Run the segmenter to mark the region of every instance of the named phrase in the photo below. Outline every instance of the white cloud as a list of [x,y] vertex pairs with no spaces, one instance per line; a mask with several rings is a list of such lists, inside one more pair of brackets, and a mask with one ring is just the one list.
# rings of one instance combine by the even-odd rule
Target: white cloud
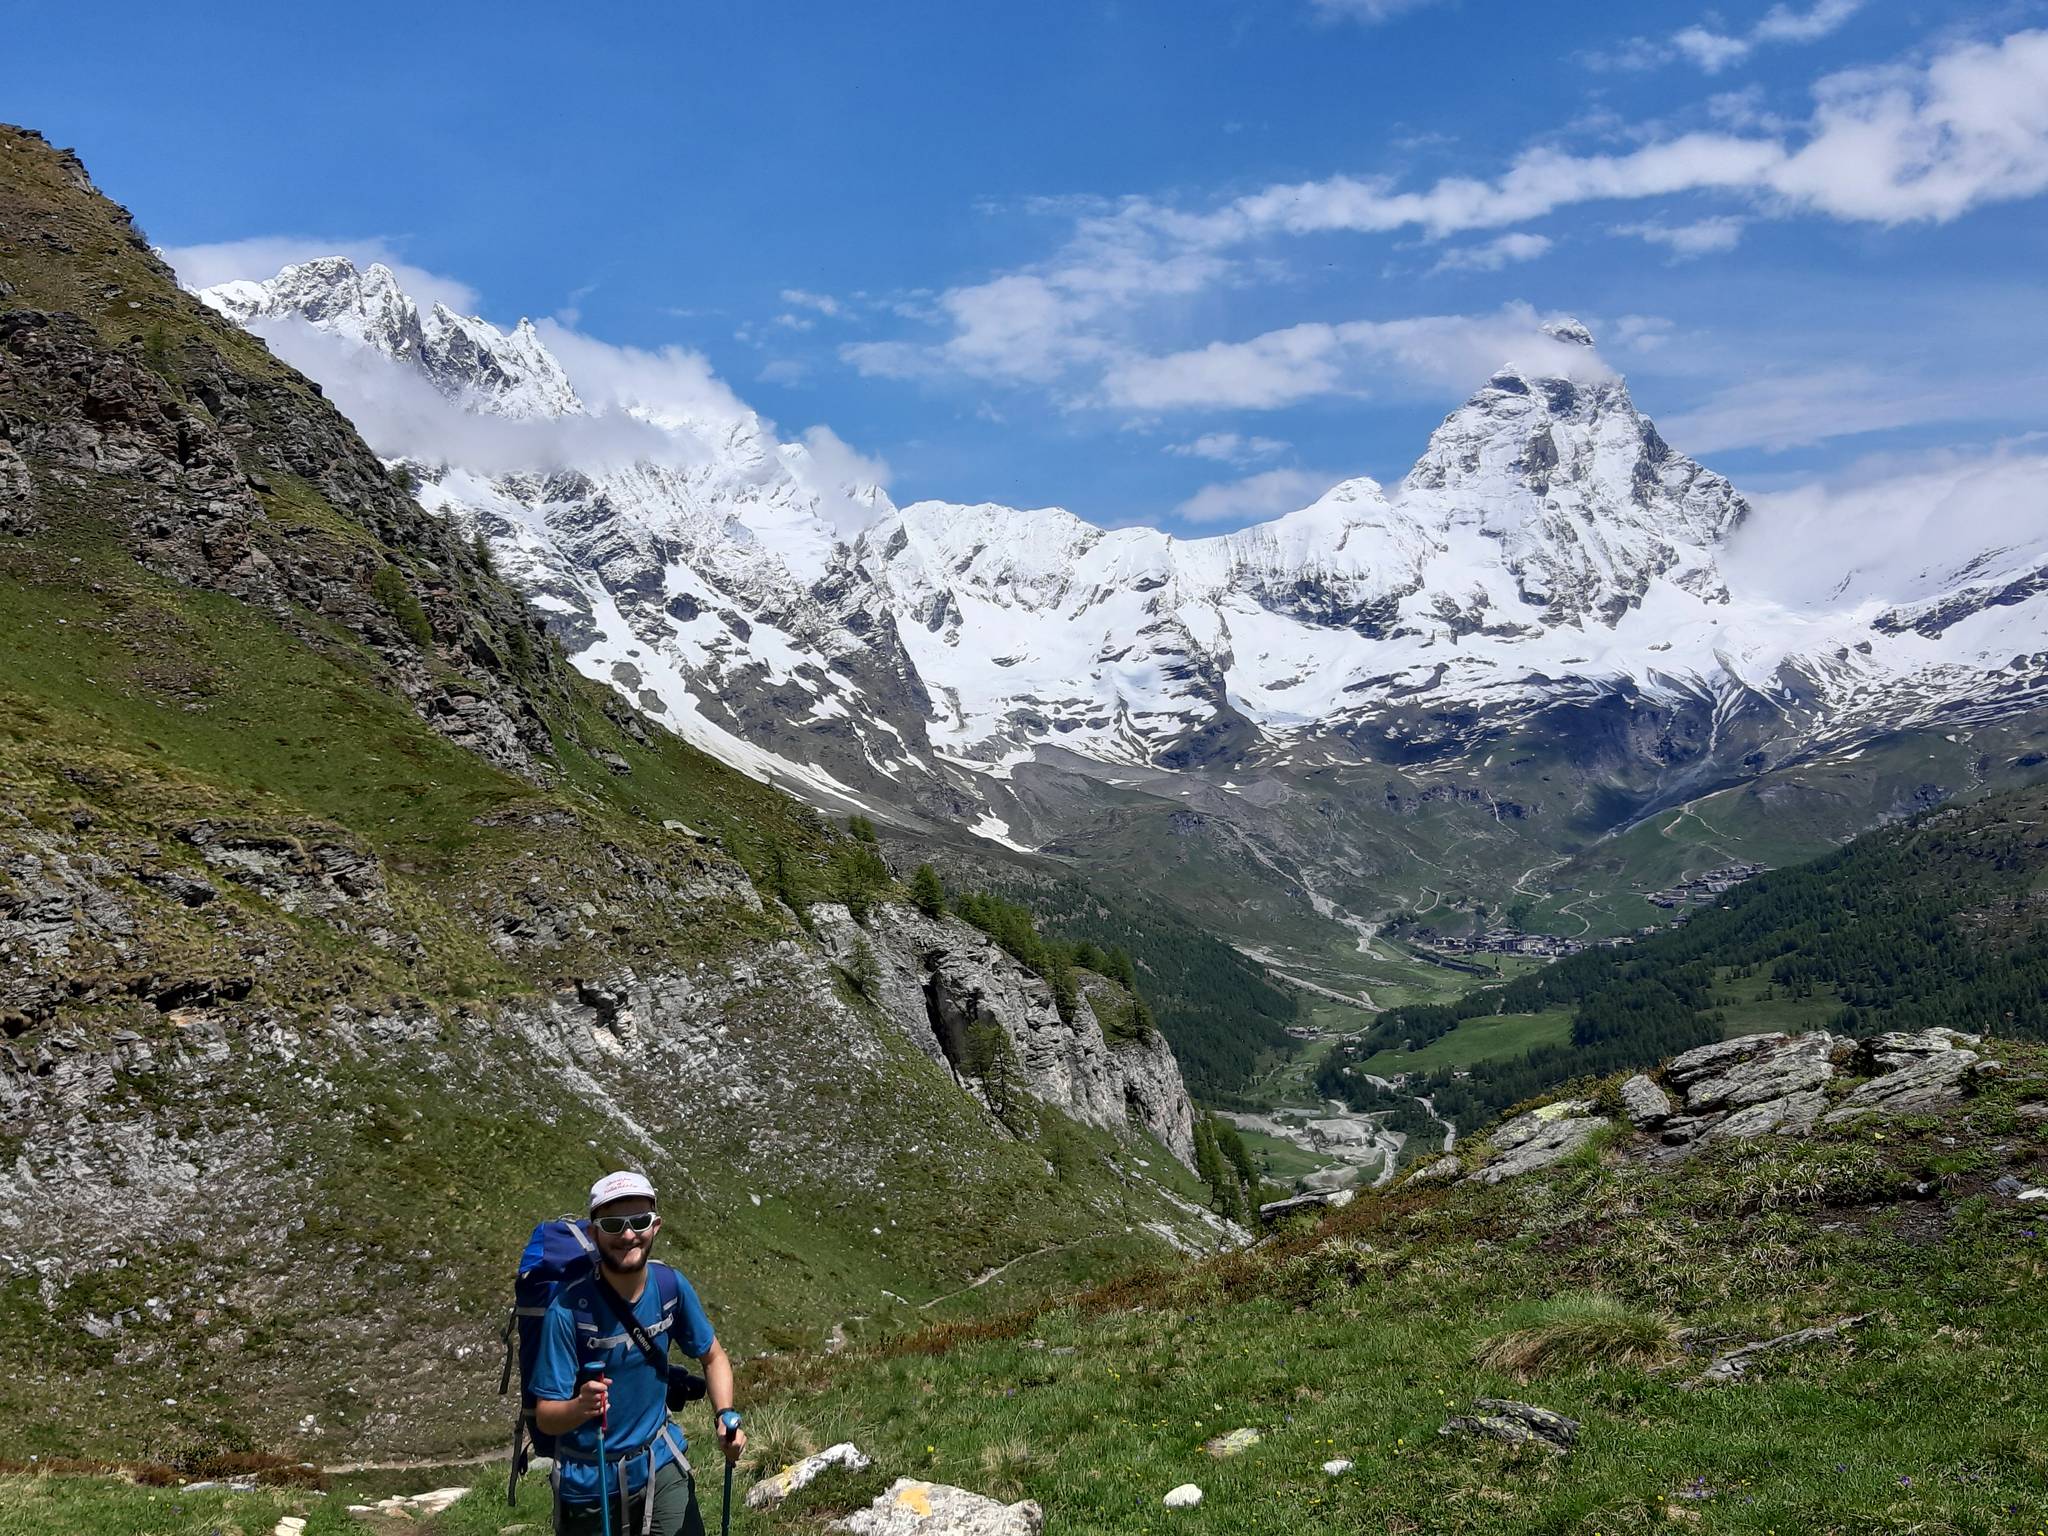
[[[1420,232],[1428,239],[1502,229],[1593,202],[1640,203],[1706,194],[1737,202],[1737,209],[1680,219],[1642,218],[1619,228],[1685,258],[1731,247],[1754,220],[1815,216],[1862,223],[1946,222],[1987,204],[2032,197],[2048,189],[2048,30],[1952,46],[1919,66],[1834,73],[1815,84],[1811,113],[1796,127],[1763,113],[1758,96],[1729,92],[1720,119],[1745,126],[1659,137],[1614,152],[1578,153],[1546,143],[1528,147],[1493,176],[1457,175],[1409,189],[1388,178],[1347,175],[1264,188],[1197,212],[1145,198],[1069,200],[1045,206],[1073,220],[1066,243],[1047,260],[925,297],[902,313],[937,330],[931,341],[900,338],[845,345],[839,355],[865,375],[923,379],[956,378],[1045,389],[1064,405],[1149,410],[1213,405],[1260,409],[1376,386],[1368,362],[1410,381],[1449,372],[1403,353],[1400,328],[1443,328],[1498,343],[1467,316],[1279,327],[1251,340],[1165,350],[1159,339],[1200,309],[1190,299],[1286,271],[1274,246],[1291,236]],[[1547,237],[1514,230],[1443,256],[1441,269],[1489,270],[1542,254]],[[1766,16],[1772,39],[1839,22],[1848,12],[1816,5]]]
[[781,291],[781,302],[795,307],[811,309],[826,317],[839,317],[845,310],[840,301],[830,295],[817,293],[799,288],[789,288]]
[[1041,268],[1005,274],[987,282],[948,289],[935,299],[936,318],[952,333],[935,347],[901,342],[852,343],[841,348],[841,355],[864,374],[903,378],[961,374],[977,379],[1050,385],[1081,366],[1106,364],[1130,344],[1117,338],[1127,331],[1136,308],[1152,301],[1199,292],[1223,274],[1223,258],[1199,250],[1155,253],[1156,236],[1140,224],[1114,217],[1084,219],[1061,256]]
[[1614,234],[1633,236],[1670,249],[1676,259],[1686,259],[1729,250],[1738,245],[1748,221],[1740,216],[1715,216],[1676,226],[1667,225],[1652,221],[1614,226]]
[[1674,324],[1665,317],[1628,314],[1616,318],[1607,329],[1615,346],[1622,350],[1645,354],[1659,349],[1673,338]]
[[647,349],[603,342],[549,319],[536,322],[542,340],[568,373],[582,399],[595,410],[610,407],[638,411],[665,425],[684,419],[730,423],[752,416],[750,410],[715,373],[703,354],[676,345]]
[[850,446],[828,426],[820,424],[804,429],[801,440],[819,474],[838,484],[886,488],[892,480],[892,472],[885,459],[878,455],[865,455]]
[[1030,272],[1009,274],[981,284],[951,289],[937,297],[938,311],[953,334],[936,348],[900,342],[852,343],[841,348],[841,355],[864,374],[904,379],[956,372],[978,379],[1050,384],[1076,364],[1107,356],[1109,345],[1090,331],[1114,301],[1090,287]]
[[1808,211],[1857,222],[1948,221],[1982,204],[2031,197],[2048,187],[2048,30],[2015,33],[1998,43],[1963,44],[1933,59],[1924,70],[1851,71],[1825,77],[1815,86],[1816,108],[1803,137],[1694,132],[1617,155],[1574,155],[1550,148],[1528,149],[1494,180],[1450,176],[1421,191],[1397,191],[1388,182],[1345,177],[1268,188],[1245,197],[1198,223],[1217,244],[1271,233],[1384,232],[1418,226],[1434,237],[1526,221],[1574,204],[1716,191],[1746,196],[1773,211]]
[[1752,42],[1812,42],[1828,36],[1854,16],[1863,6],[1865,0],[1819,0],[1804,11],[1785,4],[1775,5],[1749,33]]
[[1312,7],[1322,19],[1333,21],[1355,21],[1371,25],[1380,24],[1397,16],[1435,4],[1439,0],[1311,0]]
[[1753,46],[1749,40],[1715,33],[1703,27],[1695,26],[1681,30],[1670,39],[1674,48],[1708,74],[1714,74],[1746,57]]
[[1540,258],[1552,248],[1554,242],[1549,237],[1525,232],[1512,232],[1478,245],[1456,248],[1445,252],[1432,269],[1433,273],[1452,271],[1496,272],[1511,263],[1518,263]]
[[1390,321],[1307,324],[1271,331],[1245,341],[1123,360],[1107,371],[1102,388],[1106,403],[1139,411],[1199,408],[1274,409],[1327,393],[1365,393],[1376,387],[1411,388],[1418,384],[1463,388],[1508,360],[1536,372],[1588,379],[1612,376],[1594,350],[1545,335],[1533,309],[1513,304],[1490,316],[1429,316]]
[[401,287],[425,309],[437,301],[464,315],[476,312],[480,296],[469,285],[402,260],[388,240],[380,238],[330,240],[291,236],[264,236],[232,241],[167,248],[161,252],[184,286],[195,290],[238,279],[268,279],[284,267],[328,256],[347,256],[359,269],[380,262],[393,272]]
[[1290,445],[1282,440],[1260,436],[1244,436],[1234,432],[1214,432],[1201,435],[1191,441],[1166,445],[1164,451],[1170,455],[1237,464],[1244,464],[1276,456],[1287,451]]
[[812,318],[788,312],[775,316],[774,323],[778,326],[798,332],[807,332],[814,328],[815,322]]
[[[692,432],[656,425],[612,409],[591,414],[516,420],[471,412],[439,393],[415,368],[319,330],[295,316],[259,318],[252,326],[282,359],[320,382],[323,391],[381,457],[455,463],[485,474],[542,472],[566,466],[594,468],[643,460],[689,466],[709,459],[708,447]],[[586,382],[571,371],[581,393]]]
[[1840,28],[1861,9],[1866,0],[1820,0],[1803,10],[1779,3],[1745,33],[1728,33],[1699,23],[1682,29],[1665,41],[1646,37],[1631,38],[1608,50],[1595,51],[1584,58],[1594,69],[1647,70],[1683,57],[1711,76],[1743,61],[1762,44],[1815,42]]
[[1189,523],[1252,522],[1279,516],[1311,504],[1340,477],[1297,469],[1281,468],[1258,473],[1239,480],[1206,485],[1173,509],[1170,515]]
[[826,426],[818,425],[805,429],[800,444],[784,447],[781,456],[801,485],[815,497],[820,514],[844,537],[850,538],[874,519],[875,508],[860,494],[869,489],[885,489],[892,475],[889,465],[879,456],[862,455]]
[[1811,446],[1836,438],[1939,421],[1969,419],[1996,405],[1979,390],[1929,382],[1906,372],[1847,364],[1802,371],[1744,377],[1712,394],[1696,407],[1667,417],[1659,424],[1669,440],[1683,445],[1689,454],[1702,455],[1735,448],[1758,448],[1772,452]]
[[[1848,605],[1868,601],[1909,602],[1935,594],[1961,564],[1989,551],[2013,551],[2003,563],[2012,566],[2030,549],[2036,559],[2048,554],[2048,447],[2038,435],[1987,449],[1945,450],[1905,457],[1890,455],[1862,459],[1836,475],[1783,492],[1751,496],[1755,513],[1735,538],[1727,555],[1728,572],[1741,586],[1795,605]],[[1855,562],[1847,577],[1841,574],[1845,554]]]
[[2017,33],[1996,44],[1965,44],[1934,59],[1923,73],[1895,70],[1842,73],[1819,82],[1813,132],[1771,175],[1769,189],[1798,204],[1844,219],[1894,223],[1917,220],[1947,222],[1982,204],[2035,196],[2048,186],[2048,30]]

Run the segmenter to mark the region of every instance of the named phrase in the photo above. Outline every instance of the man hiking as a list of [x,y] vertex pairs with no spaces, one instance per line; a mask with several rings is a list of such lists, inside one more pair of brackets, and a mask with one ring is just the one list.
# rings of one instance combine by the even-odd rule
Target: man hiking
[[704,1528],[683,1437],[669,1419],[667,1356],[671,1341],[702,1363],[721,1448],[728,1464],[738,1459],[746,1439],[732,1411],[735,1391],[731,1365],[690,1283],[677,1273],[674,1287],[650,1285],[651,1252],[661,1228],[652,1184],[639,1173],[621,1170],[599,1179],[590,1191],[590,1229],[598,1263],[588,1277],[563,1287],[542,1318],[538,1359],[530,1381],[538,1428],[556,1436],[556,1531],[562,1536],[608,1531],[615,1536],[703,1536]]

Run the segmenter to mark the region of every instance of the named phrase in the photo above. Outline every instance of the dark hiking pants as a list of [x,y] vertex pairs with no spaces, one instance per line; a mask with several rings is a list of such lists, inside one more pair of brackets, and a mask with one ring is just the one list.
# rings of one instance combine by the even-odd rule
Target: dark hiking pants
[[[704,1527],[695,1492],[693,1475],[683,1466],[669,1461],[656,1472],[651,1488],[627,1500],[624,1523],[616,1495],[611,1501],[610,1518],[613,1536],[639,1536],[644,1530],[654,1536],[704,1536]],[[597,1504],[557,1502],[555,1529],[557,1536],[600,1536],[604,1521]],[[652,1494],[651,1525],[646,1499]]]

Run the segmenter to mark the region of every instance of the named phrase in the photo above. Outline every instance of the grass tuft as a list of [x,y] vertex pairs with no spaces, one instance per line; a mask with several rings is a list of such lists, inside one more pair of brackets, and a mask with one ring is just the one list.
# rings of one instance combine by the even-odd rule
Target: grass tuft
[[753,1480],[770,1477],[821,1448],[817,1436],[784,1404],[768,1404],[749,1410],[745,1423],[747,1442],[739,1467]]
[[1673,1328],[1665,1318],[1630,1307],[1613,1297],[1596,1293],[1566,1294],[1538,1304],[1534,1320],[1484,1341],[1474,1352],[1474,1363],[1482,1368],[1504,1372],[1526,1382],[1540,1374],[1617,1367],[1649,1368],[1663,1362],[1674,1354]]
[[983,1447],[980,1456],[983,1486],[981,1492],[1005,1502],[1012,1502],[1024,1496],[1027,1477],[1038,1468],[1041,1458],[1022,1437],[1011,1437]]

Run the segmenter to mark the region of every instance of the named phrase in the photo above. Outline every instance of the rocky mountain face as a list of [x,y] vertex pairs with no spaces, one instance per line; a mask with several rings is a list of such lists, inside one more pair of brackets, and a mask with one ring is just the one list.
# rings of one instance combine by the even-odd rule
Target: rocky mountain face
[[[1078,859],[1171,813],[1207,816],[1212,859],[1314,923],[1365,924],[1452,888],[1461,902],[1492,898],[1493,868],[1361,854],[1423,806],[1449,842],[1495,843],[1520,896],[1559,893],[1541,873],[1667,806],[1788,771],[1811,804],[1811,765],[1915,732],[1941,736],[2037,714],[2048,694],[2048,541],[1964,553],[1884,592],[1842,584],[1834,602],[1792,607],[1730,574],[1748,504],[1727,480],[1668,446],[1576,322],[1553,323],[1542,367],[1506,363],[1437,429],[1414,468],[1392,491],[1360,478],[1275,521],[1209,539],[1096,527],[1063,510],[891,502],[878,488],[823,485],[819,465],[730,398],[688,410],[615,389],[601,402],[579,397],[530,324],[508,333],[436,308],[423,317],[387,271],[329,259],[209,291],[206,300],[325,375],[364,416],[402,379],[434,390],[440,426],[403,437],[426,506],[487,537],[502,569],[533,596],[578,666],[723,759],[828,805],[852,804]],[[586,451],[562,437],[553,467],[501,470],[466,425],[505,418],[654,433]],[[1813,823],[1807,850],[1892,814],[1895,791],[1866,783]],[[1936,796],[1971,788],[2009,763],[1921,781]],[[1155,880],[1162,895],[1186,887],[1184,868]]]
[[1097,1010],[1125,1007],[1117,988],[1099,981],[1082,986],[1072,1023],[1061,1018],[1050,985],[1017,966],[989,937],[954,918],[933,918],[900,903],[883,906],[866,932],[839,905],[825,904],[812,909],[821,944],[844,969],[857,969],[857,952],[865,945],[876,958],[873,997],[935,1063],[959,1079],[976,1075],[968,1039],[978,1023],[1001,1028],[1019,1065],[1023,1090],[1081,1122],[1112,1131],[1127,1125],[1140,1125],[1186,1165],[1194,1164],[1194,1113],[1170,1048],[1155,1030],[1113,1040]]
[[[945,980],[948,1002],[1018,1041],[1020,1102],[999,1119],[979,1082],[945,1061],[923,993],[863,995],[796,915],[819,898],[834,836],[806,807],[703,756],[573,669],[467,527],[422,509],[311,382],[185,293],[72,157],[12,128],[0,134],[0,1080],[0,1348],[36,1366],[0,1384],[9,1455],[289,1443],[326,1457],[501,1439],[494,1345],[512,1258],[532,1221],[573,1206],[598,1170],[640,1165],[664,1192],[668,1253],[700,1282],[728,1342],[743,1353],[1031,1283],[1015,1262],[1057,1240],[1111,1264],[1233,1241],[1236,1234],[1187,1196],[1188,1099],[1163,1041],[1112,1042],[1086,998],[1063,1025],[1034,977],[951,918],[919,926],[914,951],[876,934],[884,960]],[[461,358],[463,328],[437,317],[395,333],[422,358]],[[549,375],[514,348],[495,379],[508,396]],[[255,1372],[281,1388],[257,1401],[235,1386]],[[393,310],[366,301],[349,323],[379,326]]]

